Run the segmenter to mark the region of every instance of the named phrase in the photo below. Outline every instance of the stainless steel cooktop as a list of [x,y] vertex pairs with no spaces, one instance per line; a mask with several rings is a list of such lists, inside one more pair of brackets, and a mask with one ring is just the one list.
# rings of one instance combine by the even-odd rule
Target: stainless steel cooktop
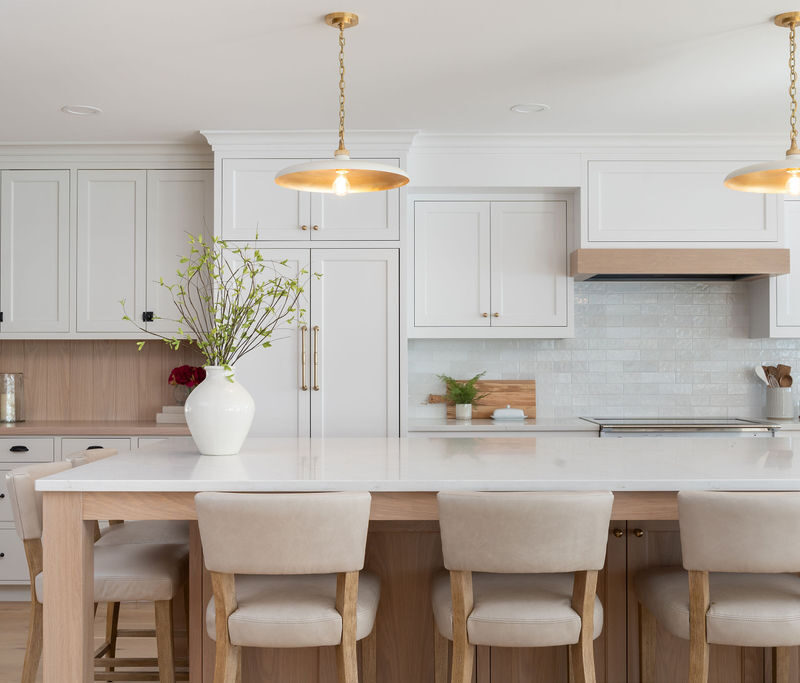
[[779,424],[763,420],[740,418],[699,418],[695,417],[681,418],[606,418],[582,417],[583,420],[599,425],[601,434],[626,434],[653,435],[674,433],[691,434],[726,435],[730,436],[741,435],[756,435],[771,436],[780,428]]

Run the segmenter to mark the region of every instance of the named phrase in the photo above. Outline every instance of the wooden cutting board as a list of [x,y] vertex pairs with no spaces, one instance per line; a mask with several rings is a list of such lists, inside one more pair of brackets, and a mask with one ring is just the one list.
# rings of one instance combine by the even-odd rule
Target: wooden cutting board
[[[476,384],[479,394],[485,393],[489,394],[473,406],[473,419],[490,418],[495,409],[504,408],[509,405],[513,408],[522,409],[527,417],[533,419],[536,415],[536,380],[478,380]],[[447,401],[444,396],[431,394],[428,399],[428,403],[443,403]],[[455,404],[447,404],[447,418],[455,418]]]

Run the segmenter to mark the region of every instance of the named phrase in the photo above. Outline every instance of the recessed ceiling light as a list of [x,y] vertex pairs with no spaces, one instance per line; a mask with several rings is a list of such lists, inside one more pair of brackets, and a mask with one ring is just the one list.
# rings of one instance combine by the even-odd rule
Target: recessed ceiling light
[[88,116],[102,114],[102,110],[98,107],[90,105],[63,105],[60,110],[67,114],[78,116]]
[[550,105],[539,103],[531,103],[529,104],[516,104],[510,107],[511,111],[516,113],[525,114],[536,113],[550,110]]

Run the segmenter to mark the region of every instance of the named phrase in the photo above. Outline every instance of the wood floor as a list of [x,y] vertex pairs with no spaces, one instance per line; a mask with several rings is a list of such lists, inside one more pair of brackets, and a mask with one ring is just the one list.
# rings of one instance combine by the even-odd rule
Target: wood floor
[[[30,606],[28,602],[0,602],[0,683],[19,683],[24,655]],[[153,628],[153,605],[149,603],[131,603],[122,605],[120,617],[120,628],[146,629]],[[156,657],[155,640],[148,638],[119,639],[117,657]],[[105,624],[105,607],[100,605],[95,623],[95,635],[98,643],[103,639]],[[36,681],[42,681],[41,669]]]

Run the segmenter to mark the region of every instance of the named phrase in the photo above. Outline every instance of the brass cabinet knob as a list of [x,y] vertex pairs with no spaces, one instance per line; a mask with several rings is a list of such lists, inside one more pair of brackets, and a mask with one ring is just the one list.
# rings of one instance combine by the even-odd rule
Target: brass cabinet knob
[[481,313],[482,317],[486,318],[488,317],[488,313],[486,312]]
[[633,532],[634,536],[638,538],[640,538],[644,536],[644,530],[640,528],[635,528]]
[[614,528],[612,532],[615,537],[619,538],[623,537],[624,533],[623,529],[619,528]]
[[301,225],[301,230],[305,231],[308,230],[308,226],[306,225]]
[[495,312],[494,314],[493,312],[493,317],[497,318],[498,317],[501,315],[497,312]]
[[319,226],[317,225],[313,225],[312,228],[314,231],[318,231],[319,230]]

